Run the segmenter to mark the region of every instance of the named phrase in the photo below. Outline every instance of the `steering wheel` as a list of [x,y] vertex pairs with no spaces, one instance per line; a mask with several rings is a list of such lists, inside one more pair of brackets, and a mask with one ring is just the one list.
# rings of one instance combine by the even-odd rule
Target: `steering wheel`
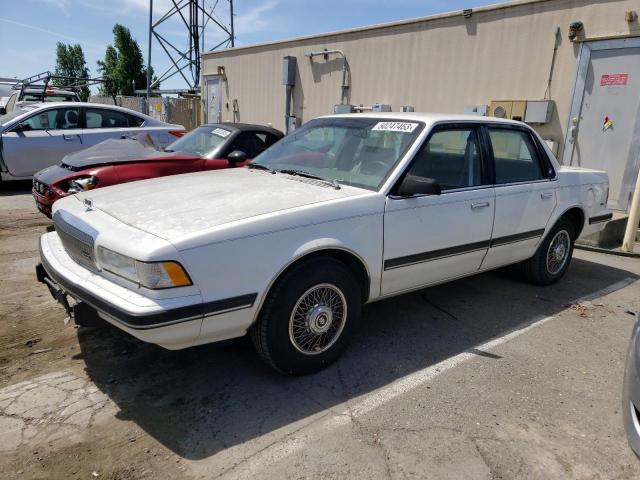
[[388,169],[388,165],[384,162],[379,160],[375,160],[371,162],[366,164],[365,164],[361,170],[361,173],[365,174],[372,175],[376,173],[381,169],[385,170]]

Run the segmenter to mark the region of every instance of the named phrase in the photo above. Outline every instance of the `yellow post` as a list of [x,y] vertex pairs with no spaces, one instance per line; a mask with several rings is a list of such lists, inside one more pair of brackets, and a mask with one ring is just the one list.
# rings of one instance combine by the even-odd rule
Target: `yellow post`
[[622,248],[623,251],[628,252],[633,252],[636,238],[636,234],[640,220],[640,171],[637,176],[636,184],[625,232]]

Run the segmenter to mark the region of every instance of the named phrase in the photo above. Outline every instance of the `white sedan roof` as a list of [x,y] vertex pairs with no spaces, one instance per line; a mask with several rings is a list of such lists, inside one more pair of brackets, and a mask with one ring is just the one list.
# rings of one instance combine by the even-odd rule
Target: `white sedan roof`
[[521,122],[500,118],[475,115],[453,114],[441,113],[419,112],[365,112],[363,113],[341,114],[329,115],[320,118],[375,118],[405,121],[420,121],[429,125],[442,122],[483,122],[502,123],[516,125],[525,125]]
[[17,115],[13,115],[11,119],[7,121],[12,123],[16,120],[22,118],[23,115],[30,114],[39,110],[58,107],[77,107],[102,108],[119,111],[129,114],[144,118],[147,126],[162,126],[173,125],[155,119],[137,111],[115,105],[103,104],[99,103],[81,102],[32,102],[23,104],[16,108],[15,113],[18,109],[24,113]]

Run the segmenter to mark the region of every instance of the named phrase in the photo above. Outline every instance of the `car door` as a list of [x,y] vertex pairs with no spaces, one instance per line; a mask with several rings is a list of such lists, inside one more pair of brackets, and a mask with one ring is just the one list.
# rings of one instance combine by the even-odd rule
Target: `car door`
[[57,107],[59,108],[40,109],[17,125],[2,134],[2,145],[4,162],[10,174],[16,177],[28,177],[40,170],[60,162],[66,154],[85,148],[81,130],[78,123],[80,111],[78,107]]
[[526,259],[533,255],[556,205],[555,172],[537,139],[524,127],[496,125],[487,127],[489,149],[492,153],[495,182],[496,208],[491,246],[482,265],[482,269],[493,268]]
[[440,184],[442,191],[441,195],[419,196],[407,198],[388,197],[384,216],[384,241],[382,287],[382,294],[387,295],[428,285],[472,273],[479,269],[490,242],[494,210],[494,192],[487,173],[487,150],[483,146],[478,124],[451,124],[435,127],[408,168],[405,174],[434,179]]

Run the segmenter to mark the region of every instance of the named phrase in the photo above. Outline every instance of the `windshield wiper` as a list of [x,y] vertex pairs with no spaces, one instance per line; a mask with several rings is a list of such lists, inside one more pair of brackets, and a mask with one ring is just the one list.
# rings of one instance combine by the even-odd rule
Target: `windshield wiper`
[[249,163],[245,166],[250,169],[255,169],[267,171],[271,172],[275,174],[276,172],[265,165],[252,163]]
[[290,169],[284,169],[280,170],[277,170],[278,173],[282,173],[291,175],[295,176],[299,176],[307,178],[319,180],[326,183],[330,185],[336,189],[340,189],[340,186],[337,180],[333,179],[333,180],[326,179],[322,177],[312,174],[302,170]]

